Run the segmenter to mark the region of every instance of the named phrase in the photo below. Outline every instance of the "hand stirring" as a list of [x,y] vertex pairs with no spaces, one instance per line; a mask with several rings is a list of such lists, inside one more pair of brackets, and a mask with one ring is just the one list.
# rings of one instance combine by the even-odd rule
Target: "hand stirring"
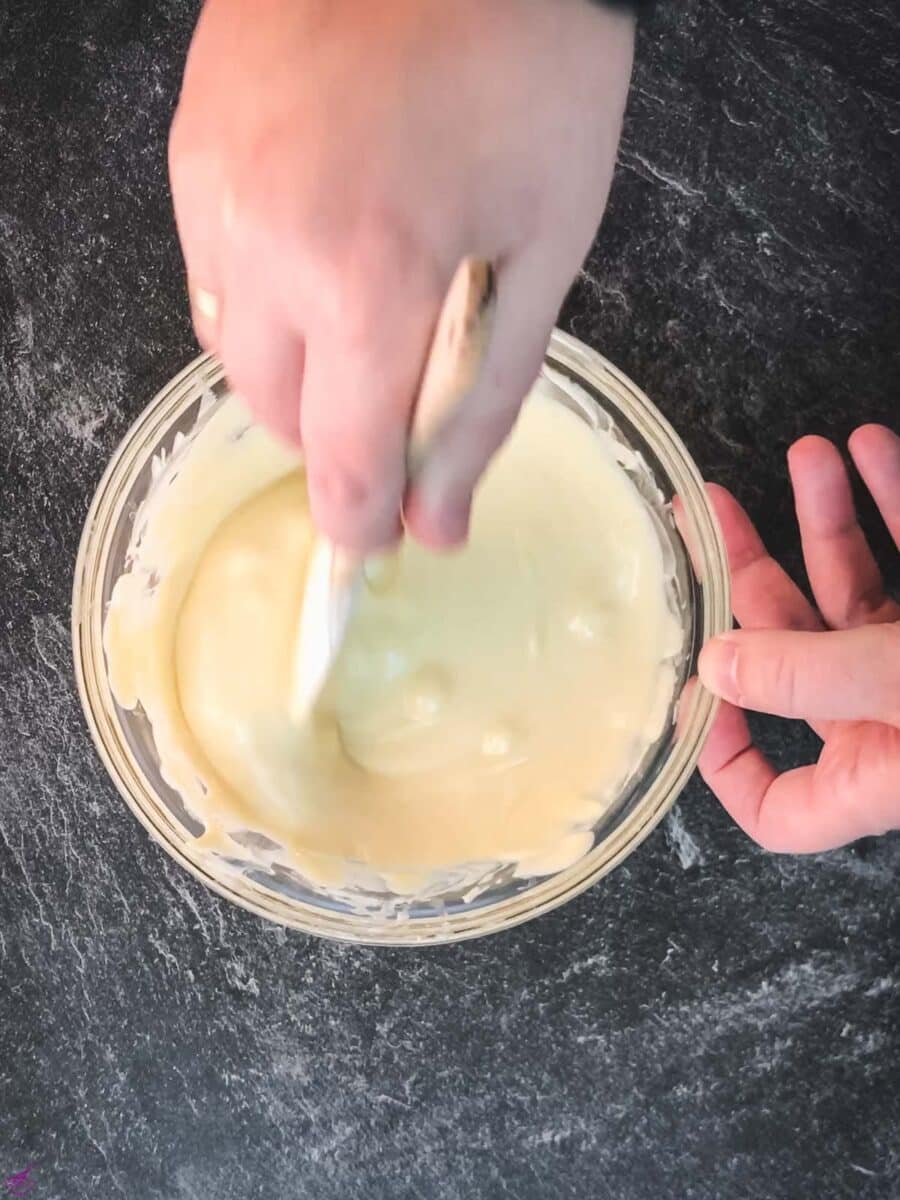
[[[489,342],[495,305],[494,272],[489,262],[469,257],[457,268],[438,318],[411,420],[407,449],[407,479],[414,481],[428,457],[434,441],[456,408],[464,401],[477,381]],[[365,559],[319,535],[314,542],[308,571],[295,650],[290,703],[292,720],[301,725],[315,705],[340,649],[360,593]]]

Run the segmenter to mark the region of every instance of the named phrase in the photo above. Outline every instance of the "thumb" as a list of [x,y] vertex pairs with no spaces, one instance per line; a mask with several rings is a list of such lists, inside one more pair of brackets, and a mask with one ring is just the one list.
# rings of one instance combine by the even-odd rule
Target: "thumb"
[[843,631],[803,632],[780,630],[740,630],[712,640],[703,650],[698,663],[701,680],[714,693],[739,707],[812,721],[835,720],[875,720],[900,726],[900,623],[863,626]]

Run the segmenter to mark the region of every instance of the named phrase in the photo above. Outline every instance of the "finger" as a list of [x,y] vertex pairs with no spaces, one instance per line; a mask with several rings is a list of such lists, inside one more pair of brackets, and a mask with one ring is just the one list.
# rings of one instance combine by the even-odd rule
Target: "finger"
[[[841,771],[833,771],[826,760],[827,749],[817,766],[804,766],[779,775],[752,742],[746,718],[738,708],[722,704],[698,764],[701,776],[737,824],[756,842],[770,851],[786,853],[815,853],[841,846],[860,837],[885,831],[899,820],[896,786],[890,787],[887,774],[876,765],[885,761],[884,747],[867,757],[867,763],[876,764],[875,771],[857,771],[851,788],[840,785],[848,781]],[[894,780],[900,767],[900,737],[887,761]],[[874,727],[862,727],[864,734]]]
[[776,630],[741,630],[711,640],[701,652],[698,665],[701,679],[711,691],[733,704],[786,717],[797,717],[813,721],[830,720],[875,720],[900,725],[900,624],[864,625],[851,630],[812,633]]
[[827,624],[833,628],[844,629],[870,622],[893,620],[900,616],[900,607],[887,597],[881,574],[858,522],[849,479],[839,452],[827,439],[808,435],[791,446],[788,458],[805,563],[816,603]]
[[188,278],[188,294],[193,325],[199,342],[205,350],[219,350],[223,287],[219,258],[222,240],[221,213],[213,198],[221,193],[220,173],[215,163],[192,150],[176,116],[169,139],[169,170],[175,218]]
[[521,404],[539,372],[563,293],[548,285],[539,253],[520,256],[497,272],[497,308],[485,361],[475,388],[441,430],[405,504],[406,527],[420,541],[437,549],[461,543],[467,535],[474,489],[488,463],[512,429]]
[[301,425],[313,517],[318,527],[337,543],[360,552],[370,552],[394,543],[400,533],[400,514],[406,481],[405,452],[411,409],[430,337],[448,279],[427,270],[423,264],[406,264],[388,257],[342,281],[339,307],[328,313],[309,334]]
[[259,421],[281,437],[295,444],[300,443],[300,400],[304,378],[304,340],[287,320],[270,291],[269,275],[263,267],[264,259],[231,243],[223,249],[227,255],[223,270],[226,295],[221,321],[220,353],[230,381]]
[[718,518],[725,542],[732,582],[732,606],[735,617],[745,629],[769,628],[774,629],[817,630],[822,628],[822,623],[814,608],[784,570],[768,553],[749,517],[735,498],[724,487],[708,483],[707,492]]
[[742,711],[728,704],[721,704],[698,762],[698,768],[703,779],[735,822],[755,841],[760,841],[759,816],[764,797],[777,777],[777,773],[762,753],[753,745],[747,721]]
[[870,424],[857,429],[850,438],[849,446],[851,455],[887,526],[896,545],[900,549],[900,437],[885,426]]
[[[236,268],[230,273],[228,297],[222,320],[220,351],[230,383],[241,396],[258,420],[284,439],[296,445],[300,444],[300,407],[304,370],[304,347],[302,338],[287,323],[261,290],[247,282],[249,276]],[[242,278],[243,286],[237,283],[234,274]]]
[[[819,615],[787,573],[768,553],[751,520],[739,503],[726,489],[714,484],[707,484],[707,491],[717,515],[726,545],[732,582],[732,610],[737,619],[745,629],[771,628],[815,631],[824,628]],[[814,731],[823,739],[828,731],[827,723],[811,722]]]

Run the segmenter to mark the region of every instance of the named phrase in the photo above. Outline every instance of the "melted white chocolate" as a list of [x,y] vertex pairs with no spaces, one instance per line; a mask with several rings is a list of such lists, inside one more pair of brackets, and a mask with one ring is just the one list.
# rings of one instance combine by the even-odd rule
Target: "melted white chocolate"
[[523,873],[546,873],[568,865],[591,847],[591,828],[660,734],[669,715],[682,636],[668,587],[660,537],[649,509],[613,453],[612,443],[547,394],[550,385],[541,380],[477,494],[469,543],[459,553],[435,556],[407,540],[395,556],[367,565],[365,590],[318,713],[301,729],[290,720],[291,665],[312,534],[302,468],[289,452],[247,422],[237,402],[229,399],[208,421],[163,489],[155,489],[142,514],[131,571],[117,582],[104,629],[111,682],[120,704],[142,704],[151,721],[164,775],[205,825],[208,845],[222,849],[233,835],[250,829],[280,847],[268,855],[317,884],[346,886],[360,867],[397,892],[416,890],[435,872],[468,864],[513,863]]

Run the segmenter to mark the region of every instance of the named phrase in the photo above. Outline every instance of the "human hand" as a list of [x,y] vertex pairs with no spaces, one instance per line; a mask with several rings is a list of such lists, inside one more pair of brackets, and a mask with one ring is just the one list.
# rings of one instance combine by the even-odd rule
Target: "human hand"
[[[608,193],[631,66],[633,18],[581,0],[330,0],[206,0],[195,34],[170,142],[170,167],[177,222],[186,260],[195,326],[202,345],[220,352],[232,382],[263,421],[304,446],[314,520],[334,541],[367,552],[396,539],[402,504],[412,534],[432,546],[452,545],[465,538],[472,491],[486,463],[505,437],[538,370],[557,311],[595,233]],[[496,264],[498,297],[492,340],[479,384],[438,439],[411,495],[406,495],[404,452],[410,413],[434,322],[455,268],[469,254]]]
[[[900,605],[886,594],[881,575],[856,518],[849,480],[837,448],[821,437],[805,437],[792,446],[788,458],[806,567],[818,612],[768,553],[745,512],[725,489],[711,484],[708,490],[722,526],[731,570],[734,613],[743,630],[712,640],[701,653],[698,672],[705,685],[724,699],[699,763],[703,778],[746,834],[772,851],[803,853],[833,848],[860,837],[900,827]],[[900,547],[900,438],[884,427],[870,425],[856,429],[849,442],[850,453],[896,544]],[[824,742],[818,763],[778,774],[752,742],[742,707],[806,720]]]

